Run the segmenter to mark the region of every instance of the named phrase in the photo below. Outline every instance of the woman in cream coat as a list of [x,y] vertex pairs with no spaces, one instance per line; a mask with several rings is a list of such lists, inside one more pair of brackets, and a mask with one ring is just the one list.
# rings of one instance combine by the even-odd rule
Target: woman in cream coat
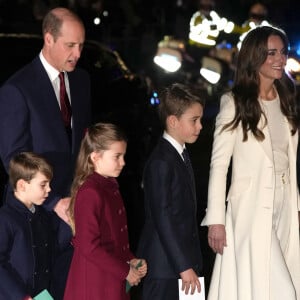
[[[296,107],[293,90],[293,84],[284,71],[287,56],[288,42],[285,33],[278,28],[263,26],[250,31],[244,40],[238,58],[235,84],[231,92],[222,96],[220,110],[216,120],[209,184],[207,213],[201,224],[209,226],[208,241],[211,248],[217,253],[207,300],[300,300],[300,270],[299,215],[300,205],[296,174],[296,154],[298,139]],[[231,184],[225,201],[227,172],[231,162],[232,170]]]

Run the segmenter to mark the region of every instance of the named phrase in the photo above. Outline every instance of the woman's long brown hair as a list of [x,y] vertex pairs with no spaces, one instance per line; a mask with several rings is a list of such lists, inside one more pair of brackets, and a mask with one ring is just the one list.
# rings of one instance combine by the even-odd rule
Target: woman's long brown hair
[[[243,130],[243,141],[247,141],[249,130],[257,140],[261,141],[265,138],[263,132],[258,126],[259,121],[263,115],[266,126],[267,120],[262,110],[258,100],[259,96],[260,83],[259,72],[261,65],[266,61],[268,53],[268,38],[273,35],[281,38],[287,53],[289,44],[286,34],[281,29],[269,26],[262,26],[254,29],[249,32],[243,41],[238,57],[234,85],[232,89],[236,109],[234,119],[223,127],[223,131],[227,129],[232,130],[236,128],[240,122]],[[286,117],[291,126],[291,134],[294,135],[296,133],[298,124],[296,100],[296,90],[293,82],[284,71],[282,78],[274,81],[280,100],[280,107],[282,112]]]

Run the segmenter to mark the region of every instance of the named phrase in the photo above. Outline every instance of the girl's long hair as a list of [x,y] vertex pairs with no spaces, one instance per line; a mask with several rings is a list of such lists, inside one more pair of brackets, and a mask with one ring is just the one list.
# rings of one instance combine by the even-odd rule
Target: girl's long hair
[[[232,88],[235,104],[235,115],[234,119],[223,127],[223,131],[227,129],[232,130],[236,128],[240,122],[243,130],[243,141],[247,141],[248,137],[248,131],[250,131],[258,141],[262,141],[265,137],[262,131],[258,126],[259,121],[263,115],[266,126],[267,120],[258,100],[260,90],[260,84],[259,71],[262,64],[266,61],[268,54],[268,38],[271,36],[279,36],[283,43],[287,54],[289,43],[286,34],[281,29],[269,26],[261,26],[250,31],[244,39],[238,56],[234,87]],[[286,117],[291,126],[291,134],[294,135],[296,133],[298,124],[296,100],[296,90],[293,81],[284,73],[281,79],[275,79],[274,84],[280,97],[280,107],[282,112]]]
[[75,235],[75,229],[74,210],[76,198],[76,194],[89,175],[91,175],[94,171],[94,166],[91,157],[91,152],[99,152],[104,151],[109,149],[111,144],[118,141],[128,141],[123,131],[117,126],[113,124],[109,123],[97,123],[87,129],[86,133],[81,143],[81,144],[77,160],[74,178],[71,188],[71,200],[69,208],[69,214],[70,224],[72,231],[73,235]]

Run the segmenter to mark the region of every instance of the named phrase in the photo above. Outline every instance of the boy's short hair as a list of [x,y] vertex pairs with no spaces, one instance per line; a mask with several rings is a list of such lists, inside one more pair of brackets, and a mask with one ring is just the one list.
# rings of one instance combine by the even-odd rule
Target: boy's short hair
[[162,90],[159,96],[160,100],[160,103],[158,107],[158,111],[161,122],[164,127],[166,127],[166,121],[169,116],[174,115],[179,119],[183,113],[192,105],[195,103],[199,103],[203,108],[205,103],[203,96],[203,91],[194,87],[185,84],[175,83],[167,87]]
[[45,158],[35,153],[31,152],[21,152],[13,157],[10,161],[9,166],[9,180],[11,185],[15,190],[18,180],[22,179],[26,181],[29,181],[39,172],[46,176],[49,181],[53,178],[53,170],[51,165],[47,162]]

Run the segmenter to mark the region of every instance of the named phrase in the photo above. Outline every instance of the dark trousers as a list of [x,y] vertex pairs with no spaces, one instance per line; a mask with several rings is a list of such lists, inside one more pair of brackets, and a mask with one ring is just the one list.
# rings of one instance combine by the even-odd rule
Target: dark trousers
[[177,300],[179,299],[178,284],[178,280],[176,279],[151,279],[145,278],[143,283],[142,294],[142,300]]

